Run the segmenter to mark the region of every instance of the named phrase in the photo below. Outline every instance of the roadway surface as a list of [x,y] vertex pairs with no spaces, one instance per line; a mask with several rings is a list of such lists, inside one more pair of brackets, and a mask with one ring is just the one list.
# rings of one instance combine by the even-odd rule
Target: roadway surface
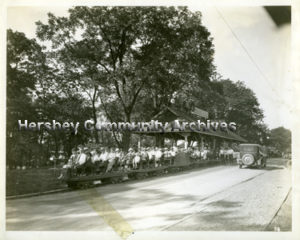
[[[138,181],[131,181],[118,184],[101,186],[92,189],[73,191],[6,201],[6,230],[33,230],[37,231],[46,230],[84,231],[85,230],[100,231],[104,230],[113,231],[107,219],[111,213],[111,209],[105,213],[106,219],[103,219],[103,214],[99,214],[91,204],[101,204],[105,201],[131,226],[134,231],[145,230],[154,230],[177,231],[185,230],[194,231],[259,231],[270,230],[273,221],[286,200],[291,187],[291,171],[286,166],[286,160],[280,159],[270,159],[266,169],[240,169],[236,166],[217,166],[203,169],[199,169]],[[291,216],[284,214],[285,222],[291,222]]]

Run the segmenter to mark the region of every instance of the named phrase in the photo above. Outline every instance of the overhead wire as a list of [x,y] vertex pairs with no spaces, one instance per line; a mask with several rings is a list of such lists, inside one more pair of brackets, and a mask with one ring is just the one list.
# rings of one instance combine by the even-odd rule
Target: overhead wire
[[271,83],[271,82],[263,72],[259,66],[249,52],[245,46],[234,31],[233,29],[225,18],[222,14],[218,9],[219,8],[215,7],[216,10],[219,15],[224,22],[225,24],[229,29],[234,37],[239,43],[242,48],[248,57],[255,67],[262,77],[271,88],[271,89],[277,96],[283,103],[284,101],[278,92],[276,91]]

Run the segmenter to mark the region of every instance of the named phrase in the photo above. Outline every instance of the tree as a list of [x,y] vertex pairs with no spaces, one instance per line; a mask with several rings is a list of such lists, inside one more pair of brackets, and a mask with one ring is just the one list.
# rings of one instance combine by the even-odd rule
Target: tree
[[[201,16],[200,12],[192,13],[185,7],[90,7],[75,7],[69,10],[69,17],[56,17],[50,13],[47,25],[37,22],[37,34],[41,41],[51,41],[53,54],[51,62],[58,65],[67,85],[76,85],[90,96],[93,111],[94,121],[97,122],[97,104],[99,100],[109,119],[116,120],[131,121],[133,116],[139,114],[135,110],[140,96],[145,96],[151,101],[144,101],[140,104],[146,108],[150,106],[153,110],[152,114],[160,110],[161,106],[169,103],[174,92],[179,90],[185,85],[191,85],[195,82],[199,84],[204,81],[208,81],[213,70],[213,47],[209,33],[201,23]],[[125,133],[122,138],[122,144],[125,149],[130,145],[130,133]],[[118,113],[111,111],[113,105],[117,105]]]
[[279,151],[284,152],[291,152],[291,131],[283,127],[277,127],[279,128],[275,128],[270,131],[270,138],[269,140],[272,146],[276,147]]
[[59,150],[63,149],[70,154],[71,148],[81,143],[88,141],[88,132],[81,129],[77,134],[70,132],[49,131],[42,128],[41,131],[19,131],[18,126],[18,120],[27,120],[30,122],[47,121],[54,119],[61,122],[70,121],[78,121],[82,123],[91,117],[91,108],[88,107],[85,99],[70,86],[64,85],[63,77],[47,62],[47,52],[33,39],[29,39],[22,33],[13,31],[9,29],[7,32],[7,133],[7,164],[11,167],[26,165],[31,164],[35,165],[38,163],[32,163],[33,159],[39,160],[39,165],[45,163],[45,160],[49,159],[49,152],[54,150],[57,156]]
[[37,135],[30,132],[26,133],[18,131],[18,119],[28,119],[35,116],[35,110],[32,104],[32,99],[35,89],[36,76],[37,70],[43,60],[43,56],[41,53],[42,49],[36,41],[26,37],[24,33],[15,32],[10,29],[7,32],[7,125],[7,129],[6,133],[7,137],[7,164],[11,167],[18,165],[23,165],[26,157],[30,157],[31,151],[27,148],[28,144],[37,141]]
[[267,140],[268,130],[266,126],[263,122],[263,112],[255,95],[252,90],[246,87],[242,81],[234,82],[228,79],[224,79],[216,73],[213,73],[211,81],[204,81],[200,84],[196,85],[186,85],[175,97],[175,104],[188,112],[191,112],[195,106],[208,111],[210,119],[220,120],[224,120],[227,122],[235,122],[237,125],[237,133],[244,137],[250,142],[264,144]]

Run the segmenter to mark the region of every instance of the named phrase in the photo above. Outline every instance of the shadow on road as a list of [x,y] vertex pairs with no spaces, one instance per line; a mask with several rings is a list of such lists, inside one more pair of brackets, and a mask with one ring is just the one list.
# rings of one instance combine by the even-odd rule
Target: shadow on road
[[282,166],[270,165],[268,166],[264,167],[266,168],[252,167],[244,167],[244,169],[250,169],[263,170],[268,171],[277,170],[284,169],[286,168]]
[[231,201],[221,200],[209,204],[209,208],[194,215],[186,221],[174,225],[169,227],[166,231],[190,231],[188,230],[197,231],[262,231],[265,226],[258,224],[245,224],[247,217],[243,217],[237,216],[237,212],[239,208],[243,205],[243,202],[235,201]]

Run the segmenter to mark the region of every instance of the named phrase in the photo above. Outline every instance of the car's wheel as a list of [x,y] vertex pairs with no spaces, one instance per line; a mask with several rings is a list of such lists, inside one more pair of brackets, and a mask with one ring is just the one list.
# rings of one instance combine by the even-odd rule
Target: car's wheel
[[251,154],[245,154],[244,156],[243,154],[242,160],[243,164],[247,166],[249,166],[253,164],[255,160],[254,161],[254,156]]

